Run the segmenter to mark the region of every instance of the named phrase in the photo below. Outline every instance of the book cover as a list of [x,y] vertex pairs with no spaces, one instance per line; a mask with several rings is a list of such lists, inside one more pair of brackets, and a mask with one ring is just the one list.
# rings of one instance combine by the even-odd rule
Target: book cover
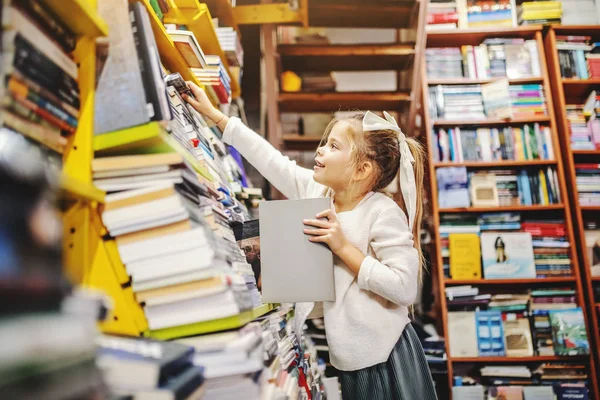
[[477,332],[475,316],[475,312],[448,312],[448,344],[449,354],[453,357],[478,357]]
[[585,386],[581,385],[561,385],[556,387],[557,400],[589,400],[588,394],[588,390]]
[[589,353],[589,343],[583,313],[581,308],[574,308],[565,310],[552,310],[549,314],[552,330],[554,342],[554,348],[557,355],[562,356],[584,355]]
[[481,356],[505,356],[506,352],[505,350],[504,335],[502,320],[502,313],[499,311],[477,311],[475,314],[476,324],[478,355]]
[[516,318],[514,319],[504,321],[504,329],[506,341],[506,355],[509,357],[522,357],[533,356],[533,345],[529,320],[526,318]]
[[470,199],[469,195],[467,171],[466,167],[448,167],[446,168],[438,168],[436,171],[438,183],[439,208],[464,207],[470,207]]
[[449,234],[450,263],[450,272],[452,279],[481,279],[481,260],[479,235],[475,234]]
[[552,386],[529,386],[523,388],[523,400],[554,400],[555,398],[554,392]]
[[536,278],[536,273],[531,234],[527,233],[496,233],[486,232],[481,234],[481,245],[483,265],[483,271],[485,279],[505,279]]
[[250,220],[252,221],[247,221],[240,224],[234,224],[233,229],[237,243],[244,252],[246,257],[246,261],[251,265],[257,282],[257,287],[261,289],[261,281],[260,277],[261,271],[260,240],[260,220]]
[[501,400],[523,400],[523,387],[519,386],[499,386],[497,387],[490,387],[489,392],[490,390],[490,398]]

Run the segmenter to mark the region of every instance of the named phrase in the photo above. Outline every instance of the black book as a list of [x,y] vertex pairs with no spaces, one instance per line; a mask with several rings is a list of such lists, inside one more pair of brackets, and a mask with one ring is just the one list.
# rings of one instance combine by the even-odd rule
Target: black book
[[[15,49],[12,55],[12,67],[16,69],[23,75],[48,90],[56,94],[61,100],[77,109],[80,107],[80,96],[78,82],[62,69],[54,63],[45,55],[19,34],[15,35],[14,42]],[[5,71],[5,73],[10,73],[10,71]]]
[[153,111],[149,114],[152,121],[158,121],[171,120],[172,117],[167,95],[166,86],[163,79],[161,66],[157,47],[147,11],[145,7],[142,3],[137,2],[129,5],[131,21],[136,49],[145,92],[148,109]]
[[130,338],[114,336],[104,336],[99,341],[99,348],[98,361],[107,372],[107,383],[114,387],[133,387],[150,390],[165,384],[169,378],[178,374],[191,365],[194,352],[194,348],[179,343],[136,338]]

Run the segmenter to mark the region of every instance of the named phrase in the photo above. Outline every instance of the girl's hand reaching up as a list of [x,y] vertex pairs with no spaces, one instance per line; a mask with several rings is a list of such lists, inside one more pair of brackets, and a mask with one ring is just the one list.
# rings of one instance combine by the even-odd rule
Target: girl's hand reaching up
[[228,118],[219,110],[213,106],[205,91],[192,82],[188,80],[186,83],[192,92],[195,98],[185,95],[182,96],[194,109],[217,124],[223,130]]
[[[338,221],[335,213],[331,208],[322,212],[316,216],[317,220],[303,220],[304,224],[310,226],[317,228],[318,229],[304,229],[304,233],[312,236],[309,240],[313,242],[325,243],[329,246],[333,253],[337,255],[346,246],[347,241],[342,231],[341,226]],[[327,218],[327,220],[318,220],[322,218]]]

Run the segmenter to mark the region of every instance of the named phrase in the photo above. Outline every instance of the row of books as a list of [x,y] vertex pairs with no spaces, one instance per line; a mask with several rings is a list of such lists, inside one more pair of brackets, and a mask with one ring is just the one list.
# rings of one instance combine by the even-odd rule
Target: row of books
[[511,79],[515,79],[541,76],[538,47],[536,40],[527,40],[515,38],[487,38],[480,46],[468,46],[444,48],[426,48],[427,76],[431,78],[456,78],[487,79],[495,77],[507,77]]
[[559,62],[562,77],[566,78],[585,79],[592,79],[600,77],[600,46],[596,43],[592,43],[592,38],[589,36],[564,36],[560,35],[556,37]]
[[576,180],[579,202],[580,206],[600,206],[600,164],[575,164]]
[[213,20],[214,22],[218,40],[220,45],[226,56],[230,66],[243,67],[244,62],[243,61],[244,53],[239,34],[233,27],[218,27],[218,21]]
[[585,400],[589,399],[588,393],[589,371],[585,364],[571,362],[549,362],[535,366],[523,365],[488,365],[468,371],[468,375],[454,376],[455,385],[452,389],[453,397],[460,399],[482,400],[488,399],[525,400],[564,400],[577,398]]
[[600,121],[597,117],[600,110],[600,99],[596,91],[592,91],[584,104],[570,104],[566,105],[566,115],[569,125],[569,131],[572,150],[594,150],[600,148]]
[[489,162],[503,160],[514,160],[518,161],[531,160],[554,160],[554,151],[550,127],[536,124],[501,128],[478,128],[456,127],[448,129],[437,129],[434,133],[435,137],[434,141],[436,148],[435,161],[442,162],[453,162],[476,161]]
[[542,85],[535,84],[517,85],[507,85],[506,80],[482,85],[439,85],[429,87],[429,107],[431,118],[461,121],[478,120],[489,118],[533,118],[547,115],[547,109]]
[[445,167],[436,169],[436,174],[438,186],[438,199],[440,208],[483,207],[490,207],[524,205],[540,205],[561,204],[561,198],[556,170],[551,167],[546,168],[524,169],[517,170],[511,169],[480,171],[482,170],[468,172],[466,167]]
[[463,286],[446,288],[448,312],[448,343],[450,354],[453,358],[468,357],[520,357],[545,356],[575,356],[589,354],[590,349],[583,312],[575,303],[575,291],[568,289],[535,290],[525,293],[481,294],[477,288]]
[[74,33],[45,6],[33,1],[10,2],[2,6],[3,16],[3,40],[2,55],[4,62],[2,77],[0,125],[5,129],[17,132],[38,145],[55,172],[62,168],[62,156],[68,144],[78,127],[80,105],[79,72],[77,64],[72,55],[76,41]]
[[453,279],[507,279],[561,277],[572,276],[570,244],[565,237],[566,231],[564,221],[530,219],[523,221],[520,213],[484,213],[479,215],[442,215],[439,231],[445,277]]

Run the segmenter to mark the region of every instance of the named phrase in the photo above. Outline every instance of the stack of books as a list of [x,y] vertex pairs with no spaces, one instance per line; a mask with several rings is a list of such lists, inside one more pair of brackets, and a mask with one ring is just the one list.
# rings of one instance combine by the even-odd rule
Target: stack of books
[[446,0],[442,0],[438,1],[430,1],[427,9],[428,13],[426,31],[434,31],[456,29],[459,21],[459,15],[456,2],[449,2]]
[[97,361],[102,370],[104,378],[113,395],[125,397],[167,399],[198,399],[202,397],[205,387],[205,379],[202,368],[192,365],[193,348],[180,344],[146,339],[111,336],[106,335],[98,339],[98,352]]
[[566,105],[567,115],[567,119],[569,123],[569,127],[572,150],[594,150],[600,148],[600,119],[597,118],[596,105],[598,96],[594,90],[588,99],[593,101],[592,107],[586,107],[586,105]]
[[593,43],[591,52],[586,55],[587,62],[588,66],[588,70],[590,79],[596,79],[600,78],[600,43],[597,42]]
[[427,76],[430,78],[460,78],[464,77],[463,68],[463,58],[460,49],[455,47],[451,47],[447,48],[429,48],[425,49],[427,72]]
[[192,71],[200,83],[201,83],[206,87],[211,87],[216,94],[220,104],[229,104],[231,100],[231,78],[219,56],[213,55],[205,55],[206,65],[203,69],[197,68],[192,68]]
[[522,85],[511,85],[509,88],[512,107],[512,113],[514,118],[529,118],[543,116],[547,115],[547,110],[543,87],[541,84],[526,84]]
[[467,5],[466,14],[469,28],[500,26],[509,27],[516,26],[514,3],[509,0],[500,0],[492,3],[481,0],[468,0]]
[[579,202],[581,206],[600,206],[600,164],[575,164],[576,174],[576,179]]
[[[566,234],[566,226],[563,220],[550,221],[542,220],[529,220],[521,224],[521,230],[530,233],[532,237],[533,249],[535,261],[536,277],[540,278],[563,277],[573,276],[569,247],[564,247]],[[561,245],[556,245],[557,241]]]
[[240,38],[236,30],[231,27],[216,27],[216,31],[219,43],[226,56],[230,66],[243,67],[243,59],[244,53]]
[[74,33],[43,4],[29,2],[8,2],[3,7],[3,43],[2,54],[4,65],[2,72],[1,112],[2,116],[0,125],[5,129],[17,132],[37,144],[55,172],[61,170],[63,154],[68,143],[77,129],[80,110],[79,72],[77,64],[72,55],[77,39]]
[[502,160],[534,160],[538,159],[547,160],[555,159],[550,127],[537,124],[500,128],[480,128],[476,129],[460,127],[445,129],[440,128],[434,131],[435,137],[434,141],[437,150],[435,154],[437,162],[453,162],[476,161],[488,162]]
[[331,92],[336,90],[336,82],[331,73],[329,72],[305,72],[301,74],[302,90],[308,92]]
[[559,35],[556,37],[557,45],[558,55],[561,72],[562,77],[566,78],[585,79],[590,79],[587,57],[585,56],[589,55],[593,47],[590,43],[592,37],[588,36],[565,36]]
[[563,12],[562,7],[562,3],[559,1],[526,1],[521,4],[519,8],[518,19],[520,25],[556,24],[560,24]]

